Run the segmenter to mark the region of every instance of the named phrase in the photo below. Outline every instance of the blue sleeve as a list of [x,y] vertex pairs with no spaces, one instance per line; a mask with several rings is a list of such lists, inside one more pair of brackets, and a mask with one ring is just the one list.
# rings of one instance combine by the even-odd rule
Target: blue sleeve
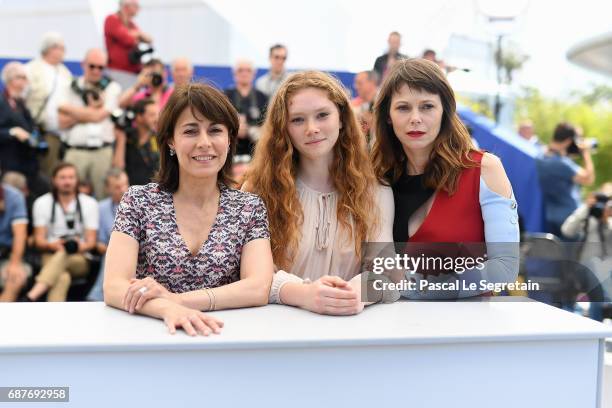
[[9,187],[5,187],[6,196],[5,196],[7,212],[10,216],[10,222],[12,222],[19,219],[23,219],[27,221],[28,217],[25,199],[22,193],[18,190]]
[[578,172],[580,170],[580,166],[568,157],[563,157],[563,163],[566,165],[567,173],[570,176],[568,177],[573,179],[573,178]]
[[100,222],[99,226],[98,231],[97,241],[101,243],[108,244],[110,239],[110,235],[112,231],[114,220],[112,216],[112,202],[110,208],[109,208],[107,200],[102,202],[101,201],[99,206],[100,216]]
[[[482,279],[488,283],[512,283],[517,280],[519,269],[519,235],[517,205],[513,192],[510,198],[504,197],[490,190],[481,177],[479,199],[484,223],[487,252],[487,260],[481,269],[473,268],[461,273],[433,276],[426,277],[429,283],[447,282],[451,280],[457,280],[461,283],[458,291],[429,291],[425,292],[413,291],[402,293],[402,295],[411,299],[452,299],[473,297],[486,292],[479,289],[474,291],[464,290],[469,284],[476,283],[478,288]],[[425,278],[417,273],[409,276],[417,281]]]

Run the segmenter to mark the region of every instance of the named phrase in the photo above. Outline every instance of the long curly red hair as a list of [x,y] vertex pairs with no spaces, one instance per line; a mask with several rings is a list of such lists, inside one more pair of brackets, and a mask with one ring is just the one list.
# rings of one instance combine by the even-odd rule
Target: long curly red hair
[[366,142],[349,102],[348,93],[338,80],[326,73],[315,71],[294,73],[281,85],[271,100],[252,162],[245,178],[245,189],[259,195],[264,201],[268,210],[272,252],[275,264],[280,268],[289,269],[292,262],[291,256],[297,251],[304,211],[297,197],[296,180],[300,153],[291,144],[288,128],[289,119],[288,104],[292,97],[301,90],[311,88],[323,90],[338,109],[342,127],[333,150],[334,156],[330,169],[333,184],[338,194],[337,219],[354,244],[356,253],[361,254],[362,243],[368,240],[378,228],[378,210],[375,197],[377,181],[370,163]]

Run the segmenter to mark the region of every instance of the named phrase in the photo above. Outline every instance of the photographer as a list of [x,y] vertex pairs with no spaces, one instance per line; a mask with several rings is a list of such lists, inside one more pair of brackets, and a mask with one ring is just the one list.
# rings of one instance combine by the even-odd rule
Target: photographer
[[144,99],[137,102],[133,107],[134,117],[132,125],[122,128],[117,125],[115,131],[116,141],[113,165],[114,167],[125,170],[132,185],[143,185],[149,183],[159,166],[159,151],[155,137],[159,112],[157,105],[150,99]]
[[35,201],[33,210],[35,247],[43,252],[41,272],[37,275],[35,286],[27,293],[27,301],[37,301],[47,292],[47,301],[65,301],[72,277],[82,277],[88,273],[89,266],[85,253],[95,248],[99,220],[98,203],[91,197],[77,193],[78,179],[76,167],[68,163],[60,163],[53,171],[53,191],[42,196]]
[[[591,146],[583,141],[575,127],[568,123],[560,123],[556,127],[551,141],[545,154],[537,160],[537,168],[545,205],[546,231],[562,238],[561,226],[567,218],[581,204],[579,185],[591,185],[595,179],[595,171],[590,151]],[[584,167],[579,166],[569,156],[582,156]]]
[[119,106],[124,109],[136,102],[145,98],[152,99],[157,105],[161,112],[171,94],[174,88],[167,86],[167,74],[163,63],[157,59],[152,59],[144,65],[143,69],[139,75],[136,84],[124,91],[119,100]]
[[253,150],[256,142],[259,137],[260,128],[264,119],[265,115],[267,100],[267,96],[258,90],[254,88],[253,83],[255,76],[255,69],[253,63],[247,60],[239,60],[236,64],[233,70],[235,84],[234,88],[226,89],[224,92],[234,107],[238,111],[240,123],[236,148],[236,155],[253,155]]
[[40,56],[29,61],[25,66],[28,73],[29,84],[25,99],[26,105],[31,113],[48,147],[47,151],[40,155],[40,166],[46,177],[50,179],[52,170],[60,160],[61,140],[58,118],[58,105],[59,97],[65,93],[71,82],[73,76],[63,62],[65,54],[64,40],[61,34],[54,32],[48,32],[43,35],[40,51]]
[[36,147],[38,143],[38,136],[33,119],[23,100],[22,96],[28,84],[25,66],[19,62],[13,61],[5,65],[1,73],[4,90],[0,94],[0,170],[4,172],[9,171],[15,171],[26,175],[30,191],[39,191],[38,170],[38,161],[36,155]]
[[107,175],[105,182],[109,197],[99,202],[99,225],[96,248],[98,254],[102,255],[99,272],[94,284],[87,296],[87,300],[92,301],[103,301],[103,286],[105,262],[105,256],[112,231],[118,207],[124,194],[128,191],[129,185],[129,181],[126,173],[122,170],[113,167]]
[[585,273],[581,280],[588,278],[584,285],[586,287],[585,292],[590,292],[596,289],[595,294],[589,293],[592,302],[590,310],[590,317],[602,321],[602,301],[610,301],[610,294],[606,291],[602,292],[601,282],[609,282],[612,272],[612,183],[605,183],[599,192],[590,194],[585,203],[575,210],[564,222],[561,229],[565,236],[578,239],[581,243],[578,253],[578,261],[587,268]]
[[173,81],[171,87],[174,88],[180,86],[189,84],[193,79],[194,73],[194,68],[192,62],[188,58],[184,57],[180,57],[173,60],[171,64],[171,73]]
[[8,185],[0,184],[0,301],[12,301],[16,300],[28,277],[31,273],[31,267],[23,262],[23,257],[26,245],[28,221],[25,200],[22,194],[16,189]]
[[110,113],[117,109],[118,97],[120,93],[119,85],[103,75],[107,60],[104,52],[99,49],[91,49],[87,53],[82,64],[84,75],[74,80],[59,104],[59,115],[60,127],[66,130],[64,135],[67,148],[64,160],[75,165],[81,178],[90,181],[94,188],[94,192],[97,198],[102,198],[104,193],[104,178],[111,166],[112,156],[112,145],[114,141],[113,124],[110,118]]
[[152,38],[140,30],[133,20],[140,8],[138,0],[119,0],[119,11],[106,17],[104,24],[104,32],[105,42],[109,58],[109,75],[125,89],[133,85],[136,80],[138,74],[142,68],[140,58],[145,53],[153,51],[150,45],[152,42]]

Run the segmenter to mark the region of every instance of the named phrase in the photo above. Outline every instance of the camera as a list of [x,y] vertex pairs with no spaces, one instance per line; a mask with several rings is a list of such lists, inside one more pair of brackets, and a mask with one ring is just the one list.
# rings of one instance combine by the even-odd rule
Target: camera
[[95,101],[99,101],[100,99],[100,94],[97,90],[90,88],[86,88],[88,89],[84,89],[81,95],[84,104],[88,106],[90,98],[94,100]]
[[49,147],[47,142],[44,137],[38,129],[34,128],[30,134],[28,141],[29,144],[32,148],[42,152],[46,152]]
[[571,145],[568,148],[566,153],[576,155],[582,154],[582,149],[578,146],[577,142],[581,142],[590,148],[591,153],[595,153],[598,146],[598,142],[596,139],[592,138],[578,139],[578,140],[574,138]]
[[589,212],[589,216],[599,219],[603,216],[605,209],[610,198],[605,194],[601,193],[597,193],[595,196],[596,202],[590,207]]
[[163,81],[163,77],[160,73],[156,72],[154,72],[150,74],[151,80],[151,86],[155,88],[156,88],[162,85]]
[[136,65],[142,63],[146,63],[146,60],[152,58],[149,54],[153,53],[154,49],[152,46],[146,43],[140,42],[137,46],[130,51],[128,55],[128,59],[131,64]]
[[129,108],[124,110],[122,109],[117,109],[112,112],[110,116],[111,120],[116,127],[121,130],[125,131],[132,128],[132,123],[136,115],[133,109]]
[[104,91],[111,81],[111,79],[105,76],[101,80],[93,85],[87,85],[82,88],[79,86],[78,82],[75,78],[71,84],[71,88],[73,92],[80,96],[84,105],[88,107],[90,98],[95,101],[99,101],[101,97],[101,92]]
[[67,254],[71,255],[77,253],[79,248],[77,237],[71,236],[63,236],[61,237],[64,241],[63,245]]

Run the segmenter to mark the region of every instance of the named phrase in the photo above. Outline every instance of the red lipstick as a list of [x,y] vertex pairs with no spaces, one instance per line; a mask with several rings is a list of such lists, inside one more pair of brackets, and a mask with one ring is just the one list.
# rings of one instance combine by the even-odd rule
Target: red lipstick
[[407,132],[407,135],[413,138],[418,138],[424,135],[425,133],[426,132],[418,131],[409,131],[411,132]]

